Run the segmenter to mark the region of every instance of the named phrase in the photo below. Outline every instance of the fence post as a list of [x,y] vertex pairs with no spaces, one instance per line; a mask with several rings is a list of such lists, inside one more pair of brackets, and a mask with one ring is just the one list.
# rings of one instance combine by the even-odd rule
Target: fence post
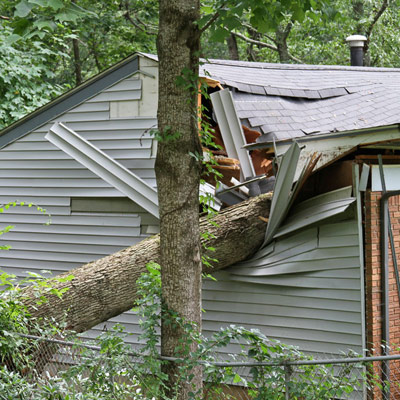
[[285,374],[285,400],[290,400],[290,387],[291,371],[291,367],[292,366],[284,364]]

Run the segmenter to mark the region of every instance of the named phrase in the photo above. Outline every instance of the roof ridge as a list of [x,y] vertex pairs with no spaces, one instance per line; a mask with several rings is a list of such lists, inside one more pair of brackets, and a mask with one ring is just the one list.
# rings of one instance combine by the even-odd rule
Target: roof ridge
[[263,62],[241,61],[234,60],[214,59],[206,59],[203,65],[203,69],[207,64],[212,65],[228,65],[232,67],[245,67],[257,69],[265,69],[288,70],[319,70],[354,71],[377,72],[400,72],[400,68],[378,67],[361,67],[346,65],[329,65],[307,64],[291,64],[269,63]]

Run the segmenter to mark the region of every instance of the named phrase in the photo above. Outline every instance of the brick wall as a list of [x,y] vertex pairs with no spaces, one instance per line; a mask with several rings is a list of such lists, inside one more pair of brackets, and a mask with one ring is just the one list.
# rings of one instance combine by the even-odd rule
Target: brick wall
[[[375,355],[381,355],[381,296],[382,292],[381,287],[381,272],[380,225],[380,206],[381,192],[375,192],[367,191],[365,195],[365,253],[366,315],[367,345],[369,350]],[[393,350],[393,354],[400,352],[397,348],[400,348],[400,306],[392,258],[391,248],[389,243],[388,253],[389,257],[389,310],[390,332],[390,345]],[[389,208],[395,245],[396,257],[399,264],[400,258],[400,196],[389,197]],[[399,381],[400,377],[400,362],[391,362],[391,380]],[[379,365],[374,372],[379,373]],[[376,400],[381,397],[375,396]]]

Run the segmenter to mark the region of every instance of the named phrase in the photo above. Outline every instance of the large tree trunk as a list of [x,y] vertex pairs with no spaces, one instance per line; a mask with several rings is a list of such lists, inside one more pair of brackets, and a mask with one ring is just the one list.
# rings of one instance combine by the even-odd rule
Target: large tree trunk
[[[37,306],[33,287],[23,288],[24,302],[32,316],[53,318],[57,321],[62,321],[65,316],[68,328],[79,332],[83,332],[100,323],[131,309],[136,297],[136,282],[140,275],[146,271],[146,264],[151,261],[159,261],[159,248],[160,237],[156,235],[141,242],[136,245],[80,267],[60,276],[71,274],[75,277],[69,282],[53,282],[54,288],[61,290],[65,288],[70,288],[60,299],[54,295],[47,295],[47,302]],[[206,218],[202,218],[200,224],[201,232],[209,232],[211,236],[208,245],[216,250],[210,255],[217,258],[219,262],[215,264],[214,270],[222,269],[248,258],[263,242],[266,225],[259,217],[269,217],[270,195],[262,195],[221,211],[215,218],[216,225],[211,225]]]
[[[159,31],[157,39],[157,47],[159,62],[159,79],[158,128],[160,133],[155,170],[156,174],[160,216],[160,257],[162,288],[161,355],[174,357],[183,356],[182,341],[188,337],[182,326],[171,323],[168,313],[172,311],[188,322],[192,322],[201,330],[201,254],[199,230],[199,188],[201,164],[194,154],[202,154],[198,131],[197,108],[200,33],[196,23],[200,16],[200,0],[159,0]],[[202,379],[200,366],[195,367],[190,373],[194,378],[189,382],[180,376],[179,365],[171,363],[164,368],[168,376],[168,398],[175,398],[177,393],[180,400],[187,399],[190,392],[201,392]],[[196,343],[189,344],[191,352],[195,350]]]

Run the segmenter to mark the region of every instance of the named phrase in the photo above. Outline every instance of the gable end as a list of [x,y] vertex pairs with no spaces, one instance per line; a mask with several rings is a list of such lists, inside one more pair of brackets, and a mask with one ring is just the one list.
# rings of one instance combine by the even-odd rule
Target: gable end
[[87,100],[103,90],[138,71],[139,68],[138,55],[133,55],[112,67],[97,75],[81,85],[71,90],[6,128],[0,134],[0,149],[14,141],[20,138],[72,108]]

